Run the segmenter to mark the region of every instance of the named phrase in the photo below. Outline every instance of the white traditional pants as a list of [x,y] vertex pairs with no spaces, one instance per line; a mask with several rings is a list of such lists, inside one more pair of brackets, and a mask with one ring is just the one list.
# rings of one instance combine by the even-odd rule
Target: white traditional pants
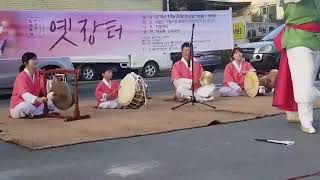
[[237,83],[233,82],[228,82],[227,85],[229,86],[224,86],[219,89],[220,95],[224,97],[230,97],[239,96],[243,94],[238,92],[238,90],[241,88]]
[[[180,98],[186,99],[190,99],[192,95],[191,84],[192,86],[192,81],[189,79],[182,78],[180,79],[179,79],[174,82],[176,89],[176,96]],[[206,85],[202,86],[195,91],[195,96],[196,100],[201,101],[199,102],[209,101],[214,99],[214,92],[215,88],[214,84],[209,84],[211,85]]]
[[320,91],[316,88],[314,84],[317,73],[319,69],[320,61],[320,51],[313,51],[308,48],[304,47],[296,47],[287,50],[288,61],[293,85],[294,98],[298,105],[298,113],[301,124],[308,129],[312,125],[313,119],[313,101],[320,95]]
[[230,97],[239,96],[242,94],[240,93],[236,90],[230,87],[226,86],[223,87],[222,86],[219,90],[219,91],[221,95],[221,96],[226,97]]
[[[38,107],[36,107],[32,104],[27,102],[21,102],[12,109],[10,109],[10,114],[12,118],[23,118],[29,115],[29,116],[33,117],[35,115],[39,115],[43,114],[44,106],[44,104],[42,104]],[[56,109],[51,100],[48,100],[48,110],[51,111],[51,112],[56,110]]]
[[116,99],[112,101],[109,101],[101,102],[98,107],[102,109],[114,109],[118,107],[118,100]]

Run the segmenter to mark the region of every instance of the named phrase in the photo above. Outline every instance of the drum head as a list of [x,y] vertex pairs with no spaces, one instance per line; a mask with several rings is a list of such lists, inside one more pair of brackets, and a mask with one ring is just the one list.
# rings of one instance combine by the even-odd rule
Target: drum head
[[120,85],[121,86],[118,92],[118,101],[122,106],[126,106],[130,104],[134,97],[135,93],[136,84],[135,83],[135,78],[129,74],[125,76],[124,79],[121,80]]
[[256,73],[254,72],[249,72],[245,75],[244,84],[246,94],[250,97],[254,97],[258,94],[259,86],[259,80]]

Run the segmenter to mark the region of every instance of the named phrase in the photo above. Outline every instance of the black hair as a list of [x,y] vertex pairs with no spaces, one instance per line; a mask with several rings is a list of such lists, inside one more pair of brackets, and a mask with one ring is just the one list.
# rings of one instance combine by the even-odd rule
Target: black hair
[[27,63],[28,65],[29,60],[34,59],[38,58],[37,57],[37,55],[35,53],[31,52],[27,52],[23,54],[22,59],[22,64],[19,69],[19,72],[21,72],[25,69],[26,65]]
[[113,67],[106,67],[104,71],[102,72],[104,73],[108,71],[111,71],[113,73],[114,70]]
[[183,48],[187,47],[187,48],[191,47],[190,44],[191,43],[186,42],[184,43],[183,43],[181,47],[181,51],[183,51]]
[[243,55],[243,50],[241,48],[237,47],[233,49],[231,53],[230,60],[234,60],[233,55],[234,57],[234,54],[238,51],[242,53]]

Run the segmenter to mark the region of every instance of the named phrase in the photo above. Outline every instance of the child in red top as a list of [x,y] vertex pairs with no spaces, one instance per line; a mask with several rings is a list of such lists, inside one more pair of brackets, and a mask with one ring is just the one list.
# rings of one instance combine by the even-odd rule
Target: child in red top
[[103,78],[101,82],[97,85],[95,94],[97,103],[99,108],[107,109],[106,108],[114,109],[118,107],[118,93],[119,87],[120,87],[118,82],[114,81],[111,80],[113,76],[113,74],[112,69],[108,68],[104,73],[102,73]]

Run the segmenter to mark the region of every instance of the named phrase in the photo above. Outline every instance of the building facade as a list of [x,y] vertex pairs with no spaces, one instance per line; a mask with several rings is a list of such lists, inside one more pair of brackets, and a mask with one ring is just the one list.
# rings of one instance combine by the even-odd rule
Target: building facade
[[283,20],[283,12],[284,14],[282,7],[279,6],[279,0],[251,0],[252,2],[250,7],[250,11],[253,17],[254,22],[255,21],[270,22],[278,22],[282,20]]
[[250,6],[249,6],[244,9],[241,10],[246,13],[244,14],[252,17],[252,21],[261,22],[278,22],[282,20],[283,18],[283,11],[282,7],[279,7],[279,0],[206,0],[210,2],[214,2],[227,3],[225,2],[234,3],[250,3]]

